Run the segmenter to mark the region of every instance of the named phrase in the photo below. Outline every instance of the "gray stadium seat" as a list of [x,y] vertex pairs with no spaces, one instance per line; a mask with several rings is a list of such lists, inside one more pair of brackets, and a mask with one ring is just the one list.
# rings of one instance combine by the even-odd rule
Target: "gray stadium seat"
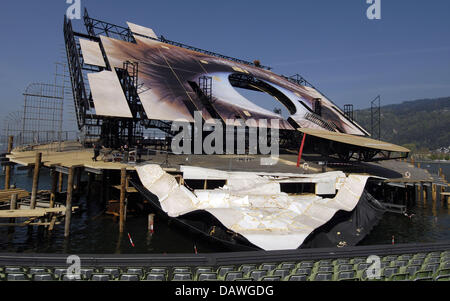
[[312,268],[299,268],[295,269],[292,273],[292,274],[297,275],[305,275],[309,276],[310,275],[312,270],[310,269]]
[[386,277],[387,278],[394,274],[398,273],[399,269],[398,267],[387,267],[382,270],[382,275]]
[[92,274],[91,276],[91,280],[94,281],[109,281],[111,280],[113,276],[110,274]]
[[139,275],[135,274],[121,274],[119,278],[120,281],[139,281],[140,279]]
[[203,273],[199,273],[197,279],[199,281],[216,280],[217,280],[217,273],[213,272],[205,272]]
[[49,269],[42,267],[34,267],[30,268],[28,273],[31,275],[38,274],[42,274],[51,272],[49,270]]
[[356,272],[352,270],[353,271],[348,270],[346,271],[339,272],[337,278],[338,280],[347,279],[355,278],[356,276]]
[[61,275],[61,280],[64,281],[79,281],[83,280],[83,278],[81,274],[80,275],[70,274],[65,274]]
[[256,281],[258,281],[263,277],[268,275],[266,274],[268,274],[266,270],[254,270],[249,273],[249,277]]
[[24,273],[25,271],[25,269],[21,267],[5,267],[4,269],[4,273],[7,274],[20,273]]
[[290,274],[290,270],[288,269],[275,269],[272,273],[273,276],[278,276],[282,278],[283,278],[289,275]]
[[314,264],[314,262],[306,261],[304,262],[302,262],[297,265],[297,267],[302,268],[313,268]]
[[339,271],[346,271],[353,270],[353,265],[349,264],[340,264],[339,266],[338,264],[337,271],[341,272]]
[[168,269],[163,267],[153,267],[149,269],[149,272],[152,273],[162,273],[166,275],[167,275],[168,271]]
[[108,274],[112,276],[114,278],[118,278],[121,272],[121,270],[119,268],[115,267],[108,267],[103,269],[103,274]]
[[[239,267],[239,271],[241,271],[245,274],[246,274],[252,270],[257,269],[257,266],[254,264],[244,264]],[[234,268],[233,269],[234,271]]]
[[271,263],[265,263],[261,264],[261,265],[259,269],[261,270],[265,270],[269,272],[273,271],[277,266],[277,264]]
[[30,280],[27,277],[24,273],[8,273],[6,276],[7,281],[23,281]]
[[260,281],[281,281],[281,277],[277,276],[265,276],[261,278]]
[[145,275],[144,274],[144,272],[142,268],[128,268],[126,272],[126,274],[133,274],[141,276]]
[[332,280],[333,274],[331,273],[317,273],[314,278],[314,281],[328,281]]
[[224,279],[226,281],[234,281],[235,279],[244,278],[244,272],[242,271],[232,271],[225,274]]
[[54,280],[52,275],[49,273],[35,273],[34,275],[33,273],[32,280],[35,281],[52,281]]
[[295,268],[296,267],[296,263],[292,262],[284,262],[279,265],[280,270],[281,269],[287,269],[291,270]]
[[220,267],[219,267],[217,272],[220,277],[224,277],[227,273],[235,270],[236,269],[232,266],[222,266]]
[[305,275],[291,275],[286,278],[287,281],[307,281],[307,276]]
[[329,273],[333,272],[334,269],[333,266],[319,266],[318,271],[318,272],[323,273]]
[[165,281],[166,279],[166,274],[164,273],[155,273],[151,272],[147,274],[146,279],[146,280],[151,281]]
[[190,273],[174,273],[172,277],[172,281],[186,281],[193,280],[192,274]]
[[191,273],[191,269],[188,267],[174,267],[173,270],[173,274],[180,273]]

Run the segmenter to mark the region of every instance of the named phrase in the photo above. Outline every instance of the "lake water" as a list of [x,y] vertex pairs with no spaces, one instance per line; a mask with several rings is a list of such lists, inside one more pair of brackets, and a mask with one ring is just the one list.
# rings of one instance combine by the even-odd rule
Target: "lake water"
[[[207,243],[183,230],[170,225],[165,221],[155,218],[155,232],[152,236],[147,234],[147,216],[134,216],[128,218],[124,235],[120,236],[118,232],[118,223],[110,216],[102,214],[102,210],[96,202],[88,202],[85,198],[74,202],[74,206],[80,206],[80,211],[72,217],[71,237],[67,240],[64,239],[64,224],[57,225],[51,236],[35,227],[31,231],[26,227],[17,227],[13,233],[9,233],[7,227],[0,227],[0,252],[38,252],[84,254],[89,253],[128,253],[194,253],[194,245],[199,252],[224,252],[223,248]],[[394,235],[395,243],[435,242],[444,241],[450,241],[450,210],[447,203],[438,201],[434,203],[430,199],[426,202],[420,201],[413,207],[408,209],[408,213],[415,215],[411,218],[398,214],[386,213],[381,221],[360,244],[363,245],[390,244]],[[16,171],[11,181],[19,187],[31,190],[32,178],[26,171]],[[422,167],[427,168],[434,174],[441,166],[448,180],[450,176],[450,164],[438,163],[422,163]],[[50,174],[42,170],[40,180],[40,189],[50,189]],[[4,186],[4,178],[3,173],[0,177],[0,187]],[[131,245],[128,235],[129,233],[135,246]]]

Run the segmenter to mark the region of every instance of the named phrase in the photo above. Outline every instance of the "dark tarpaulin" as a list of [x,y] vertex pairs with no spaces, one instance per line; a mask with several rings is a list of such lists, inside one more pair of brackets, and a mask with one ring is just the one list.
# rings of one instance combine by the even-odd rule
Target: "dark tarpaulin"
[[342,211],[338,211],[330,221],[313,231],[305,240],[300,248],[316,248],[353,246],[360,242],[378,223],[387,209],[369,194],[365,189],[356,207],[350,212]]

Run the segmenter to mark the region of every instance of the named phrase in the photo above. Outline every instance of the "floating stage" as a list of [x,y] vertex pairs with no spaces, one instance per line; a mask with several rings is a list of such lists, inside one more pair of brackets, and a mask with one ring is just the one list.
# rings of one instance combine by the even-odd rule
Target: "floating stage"
[[[83,173],[88,180],[88,195],[92,194],[93,183],[97,183],[97,202],[115,204],[107,211],[120,218],[119,224],[124,226],[128,200],[134,195],[132,203],[136,202],[136,196],[152,211],[158,213],[160,218],[168,219],[199,236],[232,250],[271,249],[275,246],[266,246],[264,242],[276,241],[276,238],[252,240],[247,231],[235,222],[226,222],[226,216],[237,216],[237,212],[215,215],[217,206],[239,211],[244,210],[250,223],[250,216],[256,216],[256,220],[270,226],[262,232],[275,233],[270,227],[287,230],[296,218],[308,224],[296,227],[305,229],[300,240],[286,240],[295,245],[276,244],[278,248],[287,248],[354,245],[366,236],[386,211],[404,213],[408,205],[429,186],[433,188],[431,192],[435,201],[437,197],[437,186],[430,174],[403,161],[384,161],[377,163],[347,163],[329,162],[324,166],[320,160],[325,158],[307,153],[297,167],[297,154],[281,154],[276,165],[268,167],[260,164],[262,155],[172,155],[163,150],[146,149],[142,157],[142,162],[103,162],[114,160],[107,156],[100,156],[97,162],[92,161],[93,150],[85,148],[73,141],[62,144],[62,151],[56,151],[50,146],[41,145],[34,150],[13,150],[7,157],[10,162],[34,170],[36,166],[50,170],[53,179],[52,190],[48,193],[54,197],[59,194],[59,204],[65,206],[64,214],[72,214],[69,192],[62,194],[60,188],[63,181],[71,182],[76,191]],[[342,183],[348,177],[358,177],[370,180],[367,185],[347,190],[353,194],[360,190],[351,206],[343,205],[349,201],[348,195],[336,203]],[[173,191],[170,185],[181,188],[192,197],[190,202],[198,205],[186,207],[178,213],[164,210],[163,202],[181,205],[182,193],[168,202],[164,199]],[[153,166],[156,172],[148,172],[149,176],[166,175],[167,185],[159,184],[157,191],[145,180],[144,166]],[[256,191],[245,191],[244,187],[237,192],[230,188],[233,182],[229,177],[241,176],[235,183],[244,183],[261,188]],[[315,216],[316,222],[312,222],[311,216],[306,209],[315,203],[322,209],[310,210],[319,214],[333,208],[326,217]],[[286,219],[264,221],[264,215],[271,212],[268,216],[290,216]],[[441,179],[441,198],[448,184]],[[111,198],[114,191],[120,193],[120,199]],[[262,191],[264,186],[271,187],[271,193]],[[70,223],[66,227],[66,234],[70,236]],[[5,191],[6,197],[11,197],[10,191]],[[232,209],[229,204],[240,205]],[[304,217],[294,215],[307,213]],[[260,184],[251,183],[252,179]],[[66,197],[65,204],[61,197]]]

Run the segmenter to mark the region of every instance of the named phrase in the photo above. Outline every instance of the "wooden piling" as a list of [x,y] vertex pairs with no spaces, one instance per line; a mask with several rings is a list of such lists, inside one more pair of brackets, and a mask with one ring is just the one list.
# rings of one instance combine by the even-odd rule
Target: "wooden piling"
[[[13,194],[11,195],[10,206],[10,210],[16,210],[17,206],[17,204],[18,194]],[[11,218],[10,221],[11,224],[15,223],[15,218]]]
[[65,230],[64,235],[65,237],[69,237],[70,233],[70,228],[72,209],[72,196],[73,192],[74,172],[74,167],[70,167],[69,170],[68,180],[67,187],[66,209],[65,216]]
[[422,188],[423,190],[423,199],[425,203],[428,199],[427,197],[428,195],[427,186],[424,185]]
[[59,172],[58,175],[58,192],[61,193],[62,193],[63,187],[63,182],[64,180],[63,173]]
[[432,186],[432,201],[435,202],[436,202],[437,196],[437,185],[433,183]]
[[31,198],[30,205],[30,209],[35,209],[39,182],[39,177],[40,169],[42,158],[42,153],[37,152],[39,153],[36,153],[34,170],[33,177],[33,182]]
[[126,187],[127,173],[126,168],[122,168],[121,171],[121,177],[120,196],[120,208],[119,217],[120,215],[119,224],[119,232],[122,233],[124,232],[124,216],[125,212],[124,211],[125,205],[126,191]]
[[[6,190],[10,189],[11,170],[11,165],[9,164],[6,165],[5,174],[5,185],[4,189]],[[8,143],[7,152],[9,155],[12,151],[13,147],[13,136],[9,136]]]
[[57,173],[55,169],[52,169],[51,172],[52,181],[50,197],[50,208],[54,208],[55,203],[56,199],[57,188],[58,184],[58,171]]

